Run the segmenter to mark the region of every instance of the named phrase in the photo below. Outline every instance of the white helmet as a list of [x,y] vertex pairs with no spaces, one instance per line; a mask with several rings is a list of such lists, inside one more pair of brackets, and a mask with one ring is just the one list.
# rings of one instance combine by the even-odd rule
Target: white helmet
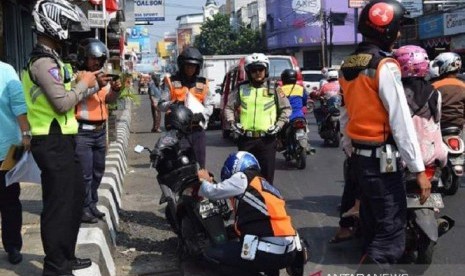
[[337,80],[339,76],[338,73],[339,72],[335,69],[329,69],[327,73],[326,74],[326,79],[329,80]]
[[65,0],[38,0],[34,7],[32,13],[35,23],[35,30],[39,33],[46,35],[54,39],[61,40],[65,40],[69,38],[69,31],[90,31],[90,29],[88,21],[82,10],[77,6]]
[[261,53],[254,53],[250,55],[245,57],[245,69],[248,75],[249,74],[249,70],[251,67],[260,66],[265,66],[266,76],[268,76],[269,68],[269,64],[270,64],[269,60],[267,56]]
[[433,61],[433,66],[437,66],[439,75],[442,76],[449,73],[457,73],[461,69],[462,63],[460,56],[458,54],[451,52],[446,52],[438,55]]

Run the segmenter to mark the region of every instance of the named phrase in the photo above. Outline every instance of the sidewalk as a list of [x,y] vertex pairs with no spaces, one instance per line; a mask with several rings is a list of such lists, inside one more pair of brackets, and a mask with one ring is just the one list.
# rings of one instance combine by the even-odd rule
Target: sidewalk
[[[77,276],[115,276],[116,272],[113,255],[115,248],[116,233],[119,223],[118,210],[121,204],[121,198],[123,181],[126,170],[126,158],[131,118],[130,103],[127,110],[117,112],[116,141],[110,143],[106,159],[106,170],[99,189],[99,199],[98,208],[106,214],[105,221],[100,221],[96,224],[82,224],[78,236],[78,244],[76,250],[76,256],[82,258],[92,258],[92,267],[72,272]],[[23,225],[22,229],[23,247],[21,251],[23,255],[23,260],[20,264],[12,265],[7,261],[7,256],[0,242],[0,275],[5,276],[19,275],[24,276],[42,275],[43,261],[44,255],[40,233],[40,215],[42,208],[41,186],[39,184],[21,183],[21,200],[23,207]]]

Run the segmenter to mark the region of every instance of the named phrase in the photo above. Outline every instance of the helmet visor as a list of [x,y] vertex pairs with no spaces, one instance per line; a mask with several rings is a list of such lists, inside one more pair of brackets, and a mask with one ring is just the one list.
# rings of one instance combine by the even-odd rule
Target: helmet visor
[[68,27],[69,32],[87,32],[91,30],[90,27],[88,20],[83,11],[77,6],[75,6],[75,10],[78,15],[79,19],[79,21],[77,22],[71,22],[70,20]]

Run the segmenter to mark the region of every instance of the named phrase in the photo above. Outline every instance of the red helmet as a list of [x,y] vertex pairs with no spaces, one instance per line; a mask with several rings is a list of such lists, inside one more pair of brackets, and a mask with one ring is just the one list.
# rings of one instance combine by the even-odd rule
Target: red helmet
[[407,18],[408,13],[402,4],[395,0],[372,0],[363,9],[360,15],[358,26],[358,30],[363,36],[378,40],[384,46],[389,46],[393,44],[397,38],[398,33],[402,25],[403,24],[412,22],[412,19]]

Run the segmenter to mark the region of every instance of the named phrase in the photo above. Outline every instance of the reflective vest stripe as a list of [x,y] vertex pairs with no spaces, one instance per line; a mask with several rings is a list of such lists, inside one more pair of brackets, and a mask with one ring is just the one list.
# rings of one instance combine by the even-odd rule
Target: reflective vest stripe
[[269,216],[266,205],[252,194],[248,192],[247,191],[244,195],[244,196],[242,199],[248,203],[262,213],[267,216]]

